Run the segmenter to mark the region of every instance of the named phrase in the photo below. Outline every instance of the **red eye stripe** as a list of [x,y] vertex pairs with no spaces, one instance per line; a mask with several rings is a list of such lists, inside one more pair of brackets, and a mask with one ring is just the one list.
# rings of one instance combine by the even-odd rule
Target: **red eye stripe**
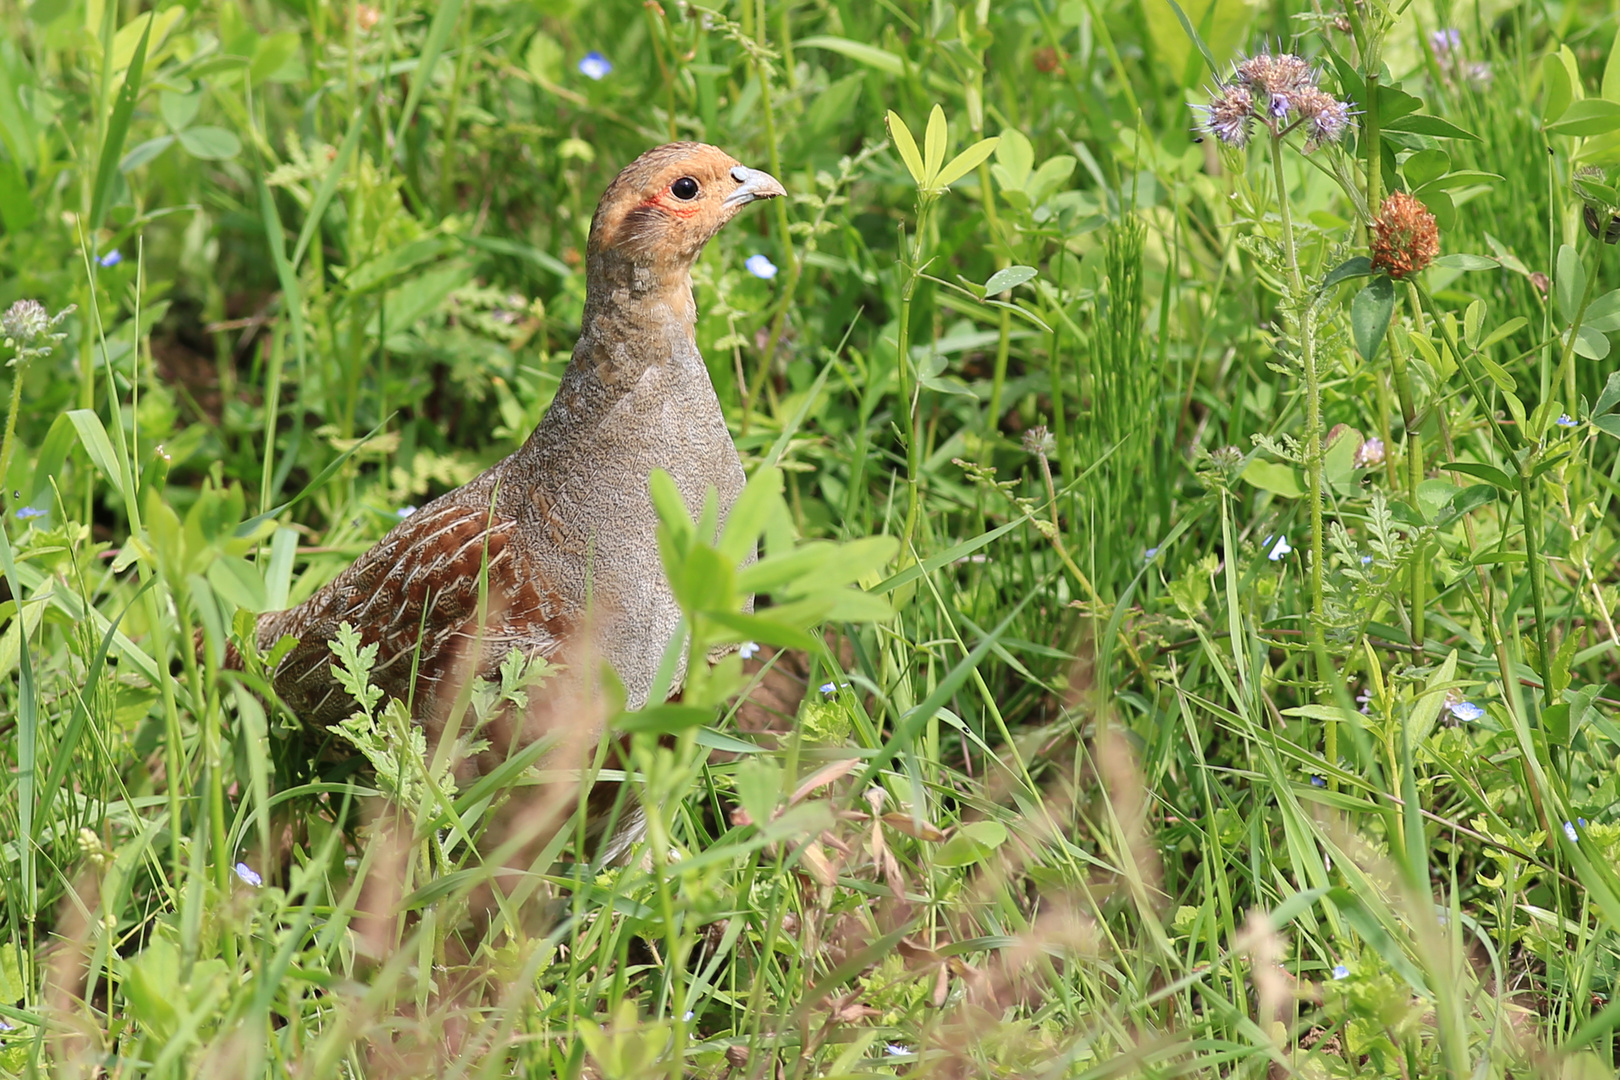
[[687,200],[678,200],[667,189],[643,201],[640,207],[655,207],[664,212],[682,218],[692,217],[700,211],[703,202],[699,199]]

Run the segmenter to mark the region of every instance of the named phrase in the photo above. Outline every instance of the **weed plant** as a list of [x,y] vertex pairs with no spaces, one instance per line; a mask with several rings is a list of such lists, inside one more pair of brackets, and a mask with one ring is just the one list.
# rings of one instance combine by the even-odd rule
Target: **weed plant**
[[[847,0],[402,2],[21,0],[0,8],[0,381],[8,407],[0,452],[0,1075],[403,1076],[1614,1077],[1620,1012],[1620,669],[1617,665],[1620,273],[1620,28],[1609,5],[1445,1],[1246,5],[1228,0]],[[678,137],[710,141],[782,178],[792,196],[732,225],[695,269],[699,342],[751,477],[748,514],[716,539],[653,483],[693,656],[750,635],[740,655],[694,672],[678,702],[628,714],[596,701],[629,751],[549,770],[541,744],[470,788],[450,768],[496,711],[543,689],[548,671],[514,662],[467,693],[464,743],[436,748],[368,684],[371,655],[350,635],[335,650],[361,708],[336,731],[306,732],[270,695],[261,663],[223,672],[225,648],[251,638],[252,614],[303,601],[411,509],[511,452],[546,410],[580,324],[585,236],[599,191],[640,150]],[[617,781],[647,809],[647,839],[606,863],[574,828],[520,859],[490,823],[513,807],[567,813],[587,780]],[[762,597],[746,636],[731,617],[749,590]]]

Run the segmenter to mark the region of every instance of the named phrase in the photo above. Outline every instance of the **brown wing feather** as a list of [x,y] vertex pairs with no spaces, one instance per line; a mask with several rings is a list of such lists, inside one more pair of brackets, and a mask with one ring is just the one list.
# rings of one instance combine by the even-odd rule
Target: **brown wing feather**
[[[434,502],[394,529],[354,564],[296,609],[262,616],[258,626],[259,646],[268,649],[285,634],[299,641],[277,667],[273,681],[278,694],[303,721],[321,726],[338,722],[352,712],[355,704],[333,675],[331,644],[345,621],[359,631],[363,645],[378,645],[371,681],[389,696],[410,702],[416,719],[430,722],[469,675],[489,676],[513,647],[531,656],[555,653],[573,621],[564,604],[529,567],[515,565],[523,556],[510,541],[518,522],[485,509],[448,499]],[[479,635],[480,581],[488,579],[484,623]]]

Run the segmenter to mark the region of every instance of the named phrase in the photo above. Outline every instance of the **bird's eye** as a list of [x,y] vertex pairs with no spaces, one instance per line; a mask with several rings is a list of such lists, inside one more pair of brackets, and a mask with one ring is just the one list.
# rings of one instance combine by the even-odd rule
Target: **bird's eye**
[[670,189],[675,196],[685,202],[696,198],[699,193],[699,183],[691,177],[682,177],[673,182]]

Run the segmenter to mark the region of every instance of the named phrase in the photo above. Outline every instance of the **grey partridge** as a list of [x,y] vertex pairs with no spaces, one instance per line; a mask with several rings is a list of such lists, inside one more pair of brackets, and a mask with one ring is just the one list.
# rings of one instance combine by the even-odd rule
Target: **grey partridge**
[[[267,651],[286,635],[298,641],[271,673],[275,691],[304,722],[324,727],[346,718],[356,707],[333,674],[331,643],[344,622],[378,647],[372,683],[408,706],[433,740],[467,677],[490,677],[514,648],[528,657],[566,655],[581,639],[617,673],[631,709],[645,704],[680,614],[662,569],[648,478],[653,469],[667,470],[694,516],[713,487],[723,519],[745,484],[745,476],[696,341],[690,269],[708,241],[748,203],[785,194],[779,181],[706,144],[674,142],[643,153],[610,183],[593,216],[587,251],[587,294],[580,335],[548,413],[521,448],[464,486],[439,497],[405,519],[341,574],[298,607],[259,617],[256,645]],[[594,747],[600,731],[584,733]]]

